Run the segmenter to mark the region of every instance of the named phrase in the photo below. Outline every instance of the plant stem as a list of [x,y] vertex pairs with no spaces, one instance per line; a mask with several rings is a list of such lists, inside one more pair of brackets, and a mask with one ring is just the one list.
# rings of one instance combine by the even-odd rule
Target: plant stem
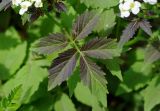
[[76,43],[75,42],[72,38],[69,38],[71,42],[74,46],[80,55],[84,55],[83,54],[80,50]]

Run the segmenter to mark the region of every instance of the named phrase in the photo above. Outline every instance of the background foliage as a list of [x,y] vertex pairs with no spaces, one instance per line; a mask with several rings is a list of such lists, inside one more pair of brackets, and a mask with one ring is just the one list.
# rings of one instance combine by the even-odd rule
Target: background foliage
[[0,111],[92,111],[158,111],[160,108],[160,56],[160,13],[159,4],[155,7],[146,6],[152,11],[152,15],[148,16],[145,14],[133,19],[129,18],[125,19],[120,18],[118,14],[119,13],[118,6],[119,0],[79,0],[53,1],[48,0],[48,3],[54,6],[49,11],[43,10],[45,12],[34,11],[21,17],[16,13],[16,9],[9,8],[5,11],[0,11]]

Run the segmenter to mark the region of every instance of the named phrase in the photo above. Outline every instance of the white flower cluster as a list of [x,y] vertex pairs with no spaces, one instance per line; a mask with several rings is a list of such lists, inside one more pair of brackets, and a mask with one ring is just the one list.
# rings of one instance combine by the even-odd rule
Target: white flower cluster
[[[133,0],[120,0],[119,3],[120,15],[122,18],[127,17],[131,16],[130,15],[130,13],[134,13],[132,14],[136,15],[140,12],[141,4],[140,2]],[[149,4],[153,5],[157,3],[157,0],[142,0],[146,3],[150,3]]]
[[34,4],[35,7],[38,8],[43,6],[43,4],[41,0],[12,0],[12,4],[16,6],[20,6],[19,14],[22,15],[26,12],[27,12],[28,8]]

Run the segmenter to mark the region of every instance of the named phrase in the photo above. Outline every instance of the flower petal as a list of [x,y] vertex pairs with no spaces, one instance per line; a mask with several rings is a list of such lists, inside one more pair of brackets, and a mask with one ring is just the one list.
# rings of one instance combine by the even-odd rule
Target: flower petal
[[141,3],[137,1],[134,2],[136,7],[141,7]]
[[20,15],[22,15],[28,10],[22,9],[20,9],[19,12]]
[[124,18],[125,17],[129,17],[130,16],[130,12],[128,11],[122,11],[121,13],[121,17]]
[[134,15],[136,15],[140,12],[140,8],[134,7],[136,8],[132,8],[131,10]]

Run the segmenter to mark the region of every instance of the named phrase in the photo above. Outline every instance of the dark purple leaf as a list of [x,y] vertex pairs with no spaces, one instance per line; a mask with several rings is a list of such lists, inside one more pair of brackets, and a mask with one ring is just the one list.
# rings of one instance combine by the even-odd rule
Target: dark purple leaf
[[81,57],[80,60],[80,75],[81,79],[84,84],[89,86],[92,90],[95,90],[91,88],[95,87],[92,85],[96,83],[95,82],[103,88],[106,89],[106,84],[107,82],[104,76],[105,74],[100,68],[99,66],[98,66],[88,58],[86,57]]
[[82,51],[85,55],[99,59],[111,59],[116,56],[119,56],[120,55],[118,50],[117,49],[117,44],[115,40],[104,38],[96,38],[92,40],[83,46],[81,50],[82,50]]
[[60,12],[65,12],[67,9],[64,3],[62,2],[57,2],[56,1],[55,6],[59,13]]
[[49,89],[51,89],[57,86],[58,85],[59,85],[64,81],[68,79],[68,77],[70,77],[74,70],[76,66],[77,58],[77,54],[74,52],[77,52],[73,49],[69,49],[71,50],[68,50],[60,54],[58,58],[54,60],[52,65],[49,70]]
[[49,54],[50,54],[63,49],[67,46],[68,43],[65,36],[62,34],[58,33],[56,34],[52,34],[47,37],[41,38],[40,41],[36,46],[37,49],[38,47],[38,52],[41,54],[46,54],[44,55]]
[[121,35],[120,40],[118,44],[118,47],[121,47],[119,48],[124,47],[122,46],[132,38],[139,27],[139,21],[137,20],[135,21],[134,21],[130,23],[129,24],[123,32],[122,37]]
[[73,36],[74,37],[79,40],[80,39],[82,39],[89,35],[92,31],[93,29],[96,25],[98,21],[99,17],[100,16],[93,11],[90,12],[86,12],[79,16],[77,20],[75,22],[73,26],[72,34]]
[[151,27],[152,27],[150,23],[146,20],[143,20],[139,22],[139,24],[140,28],[144,31],[149,35],[150,35],[151,37],[152,33]]
[[102,105],[106,106],[106,104],[105,100],[106,96],[105,96],[108,91],[107,90],[106,83],[107,85],[107,80],[105,78],[105,74],[100,68],[100,67],[93,62],[92,63],[91,59],[83,55],[80,58],[80,77],[83,83],[89,87],[92,93]]
[[10,8],[12,1],[10,0],[2,0],[0,3],[0,10],[1,12],[4,8],[5,11],[9,6]]
[[33,22],[39,18],[40,16],[44,15],[44,14],[41,9],[33,7],[31,7],[28,9],[29,13],[29,22]]

